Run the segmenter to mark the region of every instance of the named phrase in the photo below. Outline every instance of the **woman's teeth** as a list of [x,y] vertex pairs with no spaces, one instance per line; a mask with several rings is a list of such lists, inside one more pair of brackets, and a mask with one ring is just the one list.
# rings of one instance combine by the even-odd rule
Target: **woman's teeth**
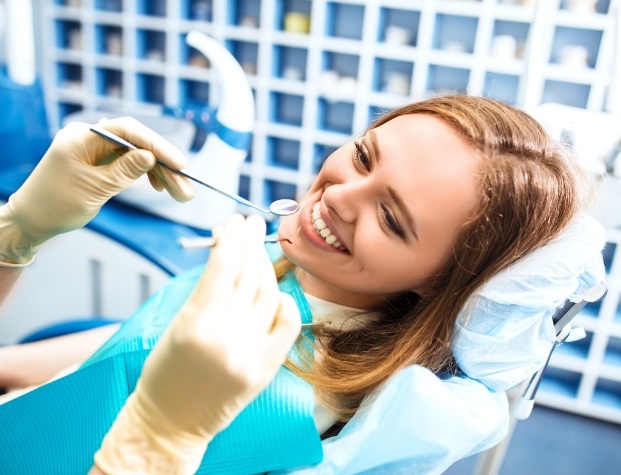
[[336,236],[330,230],[325,222],[321,217],[320,210],[320,203],[318,202],[313,206],[312,213],[312,219],[313,225],[318,234],[324,239],[326,243],[340,250],[346,251],[346,248],[338,241]]

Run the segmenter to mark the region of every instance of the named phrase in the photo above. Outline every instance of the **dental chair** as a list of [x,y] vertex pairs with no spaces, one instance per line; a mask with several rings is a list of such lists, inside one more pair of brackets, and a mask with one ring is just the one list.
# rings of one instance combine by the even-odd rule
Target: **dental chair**
[[508,390],[508,395],[510,410],[510,422],[507,436],[496,446],[483,452],[478,456],[473,475],[497,475],[500,471],[517,422],[528,418],[531,414],[534,405],[537,392],[546,369],[554,351],[561,344],[578,340],[585,336],[582,328],[573,325],[573,320],[586,305],[600,301],[605,297],[607,290],[605,282],[601,282],[583,293],[581,301],[573,301],[568,299],[556,310],[552,317],[556,337],[545,363],[534,375],[516,387]]

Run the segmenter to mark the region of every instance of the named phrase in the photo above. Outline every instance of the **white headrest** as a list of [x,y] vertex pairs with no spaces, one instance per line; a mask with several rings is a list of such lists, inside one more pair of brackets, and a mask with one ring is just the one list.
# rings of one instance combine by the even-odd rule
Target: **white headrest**
[[458,365],[466,376],[480,381],[491,389],[505,390],[521,382],[530,376],[544,364],[555,339],[555,333],[551,317],[557,307],[569,298],[573,301],[582,301],[582,294],[605,281],[605,270],[601,251],[606,242],[604,229],[596,220],[586,215],[580,215],[555,241],[529,254],[496,275],[471,296],[459,314],[454,328],[453,351]]

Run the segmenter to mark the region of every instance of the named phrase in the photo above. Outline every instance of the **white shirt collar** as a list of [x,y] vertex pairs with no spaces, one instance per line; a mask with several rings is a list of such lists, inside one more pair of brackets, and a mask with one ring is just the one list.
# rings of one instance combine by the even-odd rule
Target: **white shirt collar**
[[310,306],[312,317],[312,322],[315,324],[323,323],[335,329],[343,330],[358,326],[380,315],[380,312],[341,305],[321,299],[305,293],[305,296]]

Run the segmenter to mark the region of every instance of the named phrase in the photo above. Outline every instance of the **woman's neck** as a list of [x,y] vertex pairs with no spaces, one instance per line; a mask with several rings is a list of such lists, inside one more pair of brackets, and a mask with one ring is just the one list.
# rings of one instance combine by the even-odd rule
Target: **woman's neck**
[[382,304],[384,300],[383,296],[365,294],[361,294],[345,290],[326,283],[298,267],[295,271],[297,279],[304,292],[320,299],[345,306],[363,309],[376,309]]

